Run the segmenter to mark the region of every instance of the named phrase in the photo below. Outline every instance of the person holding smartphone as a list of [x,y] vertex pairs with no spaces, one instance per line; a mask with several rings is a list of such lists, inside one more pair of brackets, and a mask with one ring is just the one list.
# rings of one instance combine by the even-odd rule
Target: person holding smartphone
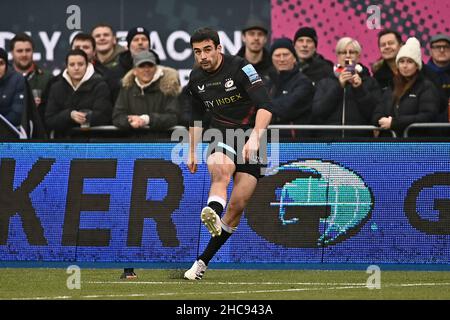
[[[316,86],[316,90],[313,101],[312,112],[312,123],[320,125],[370,125],[373,112],[381,95],[381,91],[376,81],[371,77],[368,69],[359,63],[362,49],[358,41],[348,37],[344,37],[339,40],[336,46],[336,54],[337,62],[334,68],[334,74],[320,81]],[[372,132],[368,131],[348,131],[341,130],[337,131],[317,131],[316,135],[324,137],[372,136]]]

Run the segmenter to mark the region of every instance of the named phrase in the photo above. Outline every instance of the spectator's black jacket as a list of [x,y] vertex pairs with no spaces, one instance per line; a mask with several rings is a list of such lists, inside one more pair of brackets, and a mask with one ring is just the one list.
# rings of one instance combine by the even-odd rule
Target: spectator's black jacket
[[188,85],[188,89],[191,95],[192,112],[190,126],[194,126],[194,121],[202,121],[205,112],[210,111],[212,119],[212,127],[222,129],[251,128],[254,126],[256,113],[260,108],[271,111],[271,104],[266,87],[253,66],[240,57],[236,56],[223,55],[222,63],[218,69],[213,73],[209,73],[198,67],[194,67],[191,73]]
[[[312,123],[320,125],[370,125],[373,113],[377,105],[381,95],[381,91],[376,81],[369,75],[368,71],[365,67],[361,75],[362,81],[362,85],[357,88],[353,88],[349,83],[344,90],[341,86],[337,77],[333,76],[322,80],[316,85],[316,91],[314,97],[312,110],[313,116]],[[368,132],[362,132],[348,131],[347,136],[367,136]],[[336,136],[336,132],[329,132],[321,135],[331,135]],[[345,106],[345,116],[343,122],[343,116]],[[345,104],[344,101],[344,91],[345,93]]]
[[311,80],[304,75],[299,71],[298,67],[294,67],[294,69],[289,71],[282,71],[269,83],[270,89],[270,96],[272,99],[272,111],[273,113],[272,124],[309,124],[310,122],[312,101],[314,94],[314,88]]
[[322,56],[316,53],[309,59],[299,63],[299,70],[311,80],[315,85],[321,80],[325,78],[329,77],[333,75],[333,64],[331,61],[327,60]]
[[373,124],[378,126],[378,120],[383,117],[387,117],[392,116],[392,121],[391,128],[396,132],[398,136],[402,135],[404,129],[408,126],[413,123],[428,122],[432,122],[436,121],[439,109],[440,100],[438,91],[435,85],[422,74],[419,74],[415,84],[413,85],[411,89],[402,96],[398,105],[394,105],[393,96],[393,92],[391,88],[389,88],[384,92],[383,96],[374,113],[372,119]]
[[49,97],[46,109],[45,118],[46,125],[49,130],[56,130],[57,136],[66,135],[71,128],[79,126],[79,124],[72,120],[70,113],[74,110],[89,109],[93,111],[90,122],[92,126],[104,125],[111,124],[112,108],[109,94],[109,88],[100,75],[94,74],[90,79],[85,82],[75,91],[64,77],[60,77],[50,88]]

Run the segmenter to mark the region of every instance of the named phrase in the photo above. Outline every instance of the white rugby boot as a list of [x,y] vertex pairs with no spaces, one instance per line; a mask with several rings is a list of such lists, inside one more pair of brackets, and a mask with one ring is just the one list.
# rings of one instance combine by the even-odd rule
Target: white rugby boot
[[201,280],[207,268],[207,266],[203,261],[199,259],[200,260],[195,261],[191,268],[184,273],[184,278],[188,280]]

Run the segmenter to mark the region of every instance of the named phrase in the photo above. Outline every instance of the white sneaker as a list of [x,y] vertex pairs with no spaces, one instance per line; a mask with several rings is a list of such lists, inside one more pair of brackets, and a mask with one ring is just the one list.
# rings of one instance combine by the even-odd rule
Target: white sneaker
[[212,236],[212,237],[219,236],[221,235],[222,229],[221,219],[213,209],[207,206],[202,209],[201,216],[201,220],[208,230]]
[[188,280],[201,280],[207,268],[207,266],[203,261],[199,259],[200,260],[195,261],[191,268],[184,273],[184,278]]

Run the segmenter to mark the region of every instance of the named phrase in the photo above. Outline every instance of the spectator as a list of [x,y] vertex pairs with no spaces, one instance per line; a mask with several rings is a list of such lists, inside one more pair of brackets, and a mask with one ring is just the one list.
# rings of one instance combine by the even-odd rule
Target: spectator
[[[396,57],[400,49],[403,44],[401,36],[397,31],[389,29],[381,31],[378,36],[378,42],[382,58],[383,59],[373,64],[372,68],[374,75],[383,92],[389,87],[393,89],[393,79],[398,73],[396,62]],[[429,66],[422,63],[423,67],[420,71],[423,75],[433,82],[437,88],[441,88],[441,83],[438,77]],[[440,102],[441,110],[447,109],[447,101],[442,93],[440,96]]]
[[13,70],[8,64],[8,57],[7,53],[4,49],[0,48],[0,114],[11,124],[16,127],[20,126],[25,104],[25,78]]
[[396,30],[386,29],[379,32],[378,37],[378,45],[381,55],[381,59],[373,64],[372,67],[373,76],[377,81],[381,89],[384,91],[389,87],[393,88],[393,80],[394,76],[398,73],[396,62],[396,57],[403,43],[401,36]]
[[237,55],[244,58],[253,65],[260,76],[266,81],[268,81],[271,73],[275,72],[269,52],[265,47],[266,43],[267,43],[268,31],[262,22],[257,19],[251,18],[242,30],[242,41],[245,46],[242,46]]
[[71,134],[70,130],[74,128],[89,122],[91,126],[105,125],[111,123],[112,106],[109,97],[109,90],[107,85],[99,74],[95,73],[93,65],[88,62],[88,58],[85,52],[80,49],[70,50],[66,57],[66,63],[67,67],[60,78],[56,82],[51,85],[48,103],[45,116],[47,127],[51,130],[55,130],[55,137],[70,136]]
[[318,83],[321,79],[327,78],[333,74],[333,64],[331,61],[327,60],[321,55],[317,53],[318,39],[315,29],[308,27],[304,27],[297,30],[294,37],[293,41],[299,62],[300,71],[313,81],[314,84]]
[[119,61],[119,57],[120,53],[124,52],[125,48],[117,44],[117,40],[113,29],[110,25],[106,24],[97,24],[92,30],[91,34],[95,41],[96,46],[95,55],[94,61],[101,63],[104,67],[108,68],[112,68],[118,65]]
[[72,50],[76,49],[80,49],[86,53],[88,60],[94,67],[95,71],[101,75],[105,75],[106,71],[106,67],[104,66],[95,59],[96,45],[95,39],[89,34],[83,33],[78,33],[73,39],[71,45]]
[[21,74],[27,79],[36,107],[38,107],[38,112],[43,122],[45,112],[45,101],[48,94],[48,85],[53,76],[49,71],[43,69],[34,62],[33,59],[34,44],[32,38],[26,34],[22,33],[23,34],[18,34],[10,41],[10,50],[12,54],[13,62],[13,66],[16,71]]
[[[362,49],[358,41],[348,37],[344,37],[339,40],[336,47],[337,61],[335,74],[331,77],[323,79],[317,84],[313,104],[313,123],[323,125],[370,125],[372,115],[381,94],[378,84],[370,75],[368,69],[359,64]],[[371,136],[368,131],[343,131],[337,132],[333,131],[323,132],[317,132],[321,136],[342,136]]]
[[438,90],[433,83],[420,72],[422,65],[421,50],[419,41],[415,38],[409,38],[406,43],[400,50],[396,58],[396,62],[399,73],[394,79],[394,89],[388,88],[384,94],[382,99],[373,115],[373,124],[386,129],[393,129],[400,137],[404,129],[412,123],[427,122],[435,121],[439,108],[439,97]]
[[[314,93],[314,87],[311,80],[301,73],[298,69],[296,52],[291,40],[287,38],[282,38],[274,41],[270,50],[274,67],[277,73],[269,84],[269,93],[272,100],[272,124],[310,124],[311,110],[311,106]],[[288,136],[294,138],[298,133],[293,129]],[[299,136],[306,136],[305,131],[300,131]]]
[[437,74],[446,101],[441,108],[440,113],[438,120],[441,122],[450,122],[449,110],[450,108],[450,36],[443,34],[439,34],[432,37],[430,41],[431,57],[427,65],[431,70]]
[[155,55],[148,51],[143,51],[134,56],[134,68],[128,72],[122,81],[123,85],[121,89],[113,111],[113,124],[120,128],[128,130],[139,129],[147,126],[150,130],[167,132],[169,128],[174,127],[177,123],[177,115],[179,112],[177,97],[181,91],[177,70],[171,68],[159,66],[156,61]]
[[149,31],[143,27],[135,27],[129,30],[126,38],[129,49],[119,54],[118,63],[115,67],[111,68],[109,72],[107,72],[107,80],[112,92],[112,101],[115,102],[121,88],[121,80],[133,67],[133,59],[139,52],[146,51],[150,51],[155,55],[157,64],[160,63],[158,55],[154,51],[150,49],[150,42]]

